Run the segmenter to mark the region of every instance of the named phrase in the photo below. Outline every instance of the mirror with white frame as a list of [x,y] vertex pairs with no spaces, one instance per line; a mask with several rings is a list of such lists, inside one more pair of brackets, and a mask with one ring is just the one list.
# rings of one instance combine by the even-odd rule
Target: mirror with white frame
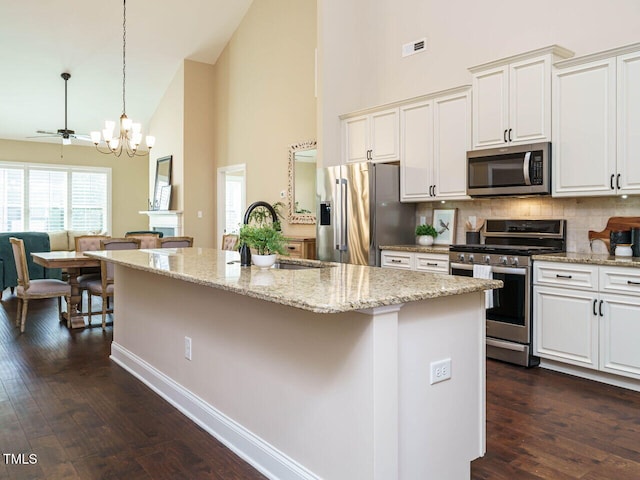
[[316,220],[315,209],[316,194],[317,152],[315,139],[291,145],[289,149],[288,184],[288,206],[289,210],[288,221],[292,224],[315,224]]

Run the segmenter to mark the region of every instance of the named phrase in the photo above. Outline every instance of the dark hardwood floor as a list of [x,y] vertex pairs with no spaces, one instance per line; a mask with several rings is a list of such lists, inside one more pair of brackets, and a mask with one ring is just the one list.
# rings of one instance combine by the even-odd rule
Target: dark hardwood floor
[[[5,291],[0,311],[0,479],[225,479],[265,479],[261,475],[129,374],[109,360],[111,326],[103,333],[97,316],[94,328],[71,332],[57,321],[55,300],[32,302],[25,332],[22,336],[14,325],[16,300]],[[529,370],[493,361],[487,361],[487,454],[472,463],[472,479],[511,480],[550,479],[613,480],[640,479],[640,393],[633,392],[540,369]],[[37,463],[30,464],[30,454],[37,454]]]

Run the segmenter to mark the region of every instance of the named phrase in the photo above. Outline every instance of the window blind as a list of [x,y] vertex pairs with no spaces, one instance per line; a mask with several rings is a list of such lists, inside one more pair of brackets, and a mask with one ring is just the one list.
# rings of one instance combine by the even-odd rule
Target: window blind
[[111,170],[107,168],[100,168],[65,166],[57,166],[2,162],[0,166],[0,229],[6,232],[32,230],[37,231],[57,231],[67,229],[90,231],[108,231],[110,215],[110,180]]

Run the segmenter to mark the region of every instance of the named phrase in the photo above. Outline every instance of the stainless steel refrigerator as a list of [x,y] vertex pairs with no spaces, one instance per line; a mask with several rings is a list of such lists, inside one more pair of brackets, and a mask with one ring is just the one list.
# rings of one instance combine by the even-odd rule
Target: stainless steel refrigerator
[[380,245],[415,244],[415,203],[400,203],[400,188],[399,167],[395,165],[363,162],[326,168],[318,170],[317,185],[317,256],[319,260],[365,265],[380,266]]

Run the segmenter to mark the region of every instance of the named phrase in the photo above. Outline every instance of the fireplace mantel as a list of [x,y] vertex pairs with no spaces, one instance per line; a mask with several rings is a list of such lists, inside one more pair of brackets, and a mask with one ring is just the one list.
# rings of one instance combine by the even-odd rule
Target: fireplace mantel
[[183,211],[171,210],[152,210],[150,211],[139,211],[140,214],[148,215],[149,219],[149,230],[157,230],[163,232],[167,236],[184,236],[183,223]]

